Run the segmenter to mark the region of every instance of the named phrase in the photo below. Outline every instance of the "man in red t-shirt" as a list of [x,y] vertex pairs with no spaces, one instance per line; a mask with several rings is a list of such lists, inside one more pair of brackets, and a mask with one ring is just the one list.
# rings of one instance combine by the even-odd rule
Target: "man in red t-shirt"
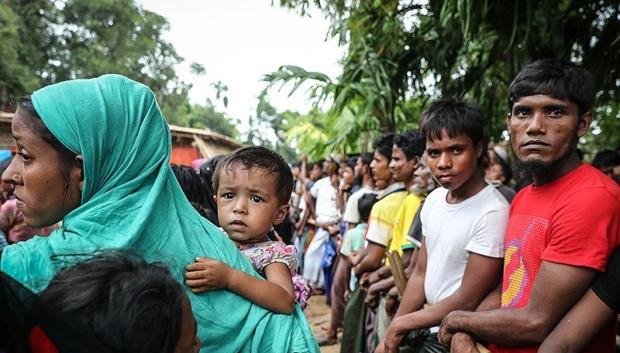
[[[589,73],[573,64],[554,60],[541,60],[524,67],[511,84],[509,93],[510,115],[506,118],[513,150],[519,161],[519,166],[531,174],[534,182],[517,194],[512,204],[505,239],[505,254],[503,282],[494,295],[486,299],[477,312],[452,312],[443,320],[440,332],[440,342],[452,346],[452,352],[475,352],[474,341],[489,343],[492,352],[536,352],[539,345],[560,320],[585,292],[598,271],[603,271],[610,254],[620,242],[620,188],[609,178],[589,165],[583,164],[576,153],[577,140],[587,132],[592,119],[590,110],[594,97],[593,83]],[[615,323],[609,323],[591,342],[584,352],[615,352]]]

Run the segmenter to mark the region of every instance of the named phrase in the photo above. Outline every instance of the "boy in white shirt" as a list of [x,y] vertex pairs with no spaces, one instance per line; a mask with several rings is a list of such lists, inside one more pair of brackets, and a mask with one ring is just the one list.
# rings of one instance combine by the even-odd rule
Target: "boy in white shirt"
[[423,239],[416,268],[409,279],[401,304],[383,340],[374,353],[397,352],[403,338],[411,332],[406,341],[418,351],[447,351],[437,340],[438,327],[443,317],[453,310],[474,309],[497,284],[503,261],[503,238],[508,216],[508,203],[495,188],[485,182],[481,162],[486,152],[483,132],[484,122],[481,110],[469,103],[452,99],[443,99],[433,103],[423,114],[420,130],[426,139],[427,164],[441,187],[428,194],[421,215]]

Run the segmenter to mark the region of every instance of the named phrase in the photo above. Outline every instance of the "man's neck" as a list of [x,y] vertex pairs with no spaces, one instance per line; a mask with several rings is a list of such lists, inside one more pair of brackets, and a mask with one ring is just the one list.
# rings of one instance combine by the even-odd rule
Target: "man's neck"
[[375,188],[373,176],[369,174],[365,174],[362,178],[362,187],[373,189]]
[[462,202],[475,195],[483,189],[488,185],[485,181],[480,171],[476,171],[467,181],[458,188],[454,190],[450,190],[447,195],[447,203],[454,204]]
[[541,186],[549,183],[556,180],[569,173],[581,166],[582,162],[574,151],[570,156],[562,160],[554,162],[552,165],[543,172],[538,173],[533,175],[533,181],[535,186]]

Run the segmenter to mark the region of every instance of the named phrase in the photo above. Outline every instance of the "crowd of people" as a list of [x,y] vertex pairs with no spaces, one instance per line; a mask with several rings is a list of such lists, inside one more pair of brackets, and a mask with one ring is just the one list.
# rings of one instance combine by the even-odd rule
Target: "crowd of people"
[[[50,345],[62,352],[92,351],[111,352],[318,352],[318,346],[341,343],[341,352],[614,352],[620,293],[620,251],[615,251],[620,241],[620,152],[602,150],[587,164],[576,145],[587,132],[593,119],[594,88],[589,74],[577,65],[557,60],[541,60],[524,67],[509,86],[507,126],[511,145],[488,143],[483,112],[471,102],[449,97],[434,100],[421,116],[419,130],[381,135],[373,144],[373,151],[311,162],[304,158],[291,166],[274,151],[253,145],[210,159],[198,169],[170,164],[170,133],[150,89],[119,75],[63,82],[40,89],[19,102],[11,128],[16,141],[15,156],[2,162],[0,225],[0,352],[47,352]],[[312,294],[325,294],[331,315],[322,335],[313,337],[303,311]]]

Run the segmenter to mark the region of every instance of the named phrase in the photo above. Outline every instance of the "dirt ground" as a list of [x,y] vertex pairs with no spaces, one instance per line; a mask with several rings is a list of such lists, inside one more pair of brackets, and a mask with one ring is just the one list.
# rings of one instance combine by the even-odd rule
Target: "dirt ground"
[[[315,295],[310,298],[307,308],[304,312],[309,322],[314,335],[316,337],[325,333],[322,327],[326,328],[329,324],[330,316],[330,308],[326,303],[325,295]],[[330,346],[322,346],[320,350],[323,353],[340,353],[340,343]],[[340,340],[340,333],[339,338]]]

